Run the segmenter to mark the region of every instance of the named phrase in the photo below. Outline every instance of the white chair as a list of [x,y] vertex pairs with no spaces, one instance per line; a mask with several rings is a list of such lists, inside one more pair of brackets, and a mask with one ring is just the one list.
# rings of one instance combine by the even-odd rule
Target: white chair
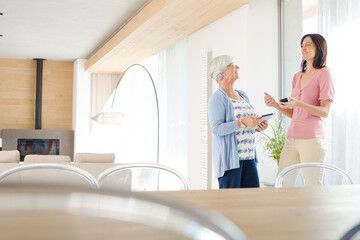
[[90,186],[93,188],[98,188],[98,184],[96,179],[89,173],[79,168],[67,165],[62,164],[50,163],[36,163],[32,164],[26,164],[9,169],[5,171],[0,174],[0,183],[15,184],[40,184],[53,185],[86,186]]
[[[294,187],[299,187],[319,185],[332,185],[353,184],[351,177],[343,170],[335,166],[329,164],[321,163],[315,163],[301,163],[292,165],[284,169],[280,172],[276,178],[275,183],[276,188],[287,186]],[[284,183],[287,182],[287,184]]]
[[120,192],[101,191],[93,189],[57,187],[31,186],[24,187],[0,185],[0,219],[2,223],[0,227],[2,239],[54,239],[76,239],[80,240],[99,239],[178,239],[217,240],[247,240],[246,236],[235,224],[220,214],[195,207],[188,206],[182,203],[167,200],[148,193]]
[[360,238],[360,223],[356,225],[349,230],[342,236],[341,240],[359,240]]
[[173,169],[168,167],[156,164],[144,163],[139,164],[132,164],[115,166],[107,169],[100,174],[97,179],[99,183],[100,188],[128,190],[133,191],[152,191],[175,190],[188,190],[188,185],[184,177],[179,173]]

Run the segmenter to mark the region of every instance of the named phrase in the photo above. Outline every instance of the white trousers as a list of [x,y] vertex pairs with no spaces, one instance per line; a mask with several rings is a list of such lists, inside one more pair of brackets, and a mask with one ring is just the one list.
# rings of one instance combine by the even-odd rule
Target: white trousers
[[[300,163],[313,162],[318,162],[323,163],[326,155],[328,144],[327,139],[286,139],[281,155],[279,164],[278,173],[285,168],[294,164]],[[307,168],[309,169],[303,169],[304,183],[305,186],[316,185],[322,185],[323,171],[318,169]],[[294,186],[296,178],[296,176],[291,177],[290,174],[283,182],[283,186]]]

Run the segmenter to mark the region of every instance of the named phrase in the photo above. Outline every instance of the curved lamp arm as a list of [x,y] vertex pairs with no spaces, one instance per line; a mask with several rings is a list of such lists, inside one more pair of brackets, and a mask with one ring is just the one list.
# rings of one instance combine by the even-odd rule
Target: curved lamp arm
[[[134,66],[139,66],[143,68],[146,71],[150,78],[153,88],[155,96],[156,101],[157,115],[157,164],[159,164],[159,109],[158,98],[156,88],[152,77],[150,73],[143,65],[139,64],[133,64],[126,68],[125,70],[121,76],[119,80],[115,89],[111,106],[111,112],[103,112],[99,114],[92,118],[94,120],[99,122],[103,124],[105,123],[116,124],[121,124],[118,122],[112,122],[112,120],[114,121],[118,121],[118,119],[124,116],[122,113],[112,111],[118,87],[122,79],[125,75],[128,70]],[[109,121],[103,121],[105,117],[105,114],[107,115],[106,117]]]

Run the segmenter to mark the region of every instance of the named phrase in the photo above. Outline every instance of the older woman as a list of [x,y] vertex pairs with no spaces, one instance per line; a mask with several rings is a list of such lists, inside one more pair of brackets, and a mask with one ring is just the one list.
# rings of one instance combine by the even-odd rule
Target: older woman
[[239,78],[237,71],[239,67],[233,63],[232,57],[227,55],[217,56],[210,64],[209,71],[209,77],[218,82],[219,88],[214,92],[209,101],[208,106],[208,115],[213,135],[213,141],[212,145],[215,173],[219,183],[219,188],[236,188],[259,187],[259,181],[255,157],[255,129],[257,126],[257,131],[262,131],[266,129],[268,125],[266,121],[259,120],[249,101],[249,99],[245,92],[241,91],[235,90],[233,86],[235,81]]

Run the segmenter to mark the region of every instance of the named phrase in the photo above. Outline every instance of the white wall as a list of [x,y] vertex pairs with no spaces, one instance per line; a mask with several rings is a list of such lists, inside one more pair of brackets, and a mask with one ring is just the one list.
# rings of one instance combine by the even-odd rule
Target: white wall
[[[280,56],[279,51],[280,47],[279,32],[279,23],[278,0],[255,0],[249,4],[248,31],[247,35],[248,41],[248,54],[247,58],[248,64],[247,92],[251,98],[252,104],[259,114],[275,112],[274,108],[268,108],[264,103],[263,96],[265,91],[269,93],[277,99],[279,95],[280,73]],[[260,182],[269,182],[273,183],[275,179],[277,171],[277,165],[273,159],[269,158],[269,154],[263,151],[263,142],[258,138],[262,135],[257,133],[257,151],[259,160],[258,167]],[[265,133],[272,135],[270,126]]]
[[[301,30],[303,26],[303,11],[302,7],[303,1],[284,1],[284,87],[283,92],[285,97],[291,96],[292,84],[293,77],[296,72],[300,71],[300,65],[302,57],[301,52],[300,41],[303,35]],[[289,123],[290,125],[290,119],[288,119]]]
[[[278,96],[279,63],[278,18],[278,0],[254,0],[249,4],[238,9],[200,30],[189,36],[188,40],[189,50],[189,104],[188,155],[188,179],[190,187],[194,189],[202,188],[200,172],[201,172],[200,153],[200,148],[201,136],[199,131],[200,127],[200,97],[201,59],[203,51],[212,53],[213,57],[224,54],[228,54],[234,56],[234,62],[240,67],[239,72],[239,79],[235,85],[236,88],[247,92],[254,107],[259,114],[270,112],[271,110],[266,107],[263,102],[263,92],[266,91],[276,96]],[[258,150],[260,161],[258,167],[261,180],[269,181],[274,177],[276,165],[263,152]],[[217,83],[208,83],[213,85],[213,91],[217,88]],[[212,179],[215,188],[217,183],[216,180]],[[209,159],[211,162],[211,155]]]
[[86,59],[79,59],[74,62],[73,94],[73,122],[72,124],[74,132],[74,153],[87,151],[88,141],[89,141],[90,123],[90,82],[90,73],[85,71],[85,65]]

